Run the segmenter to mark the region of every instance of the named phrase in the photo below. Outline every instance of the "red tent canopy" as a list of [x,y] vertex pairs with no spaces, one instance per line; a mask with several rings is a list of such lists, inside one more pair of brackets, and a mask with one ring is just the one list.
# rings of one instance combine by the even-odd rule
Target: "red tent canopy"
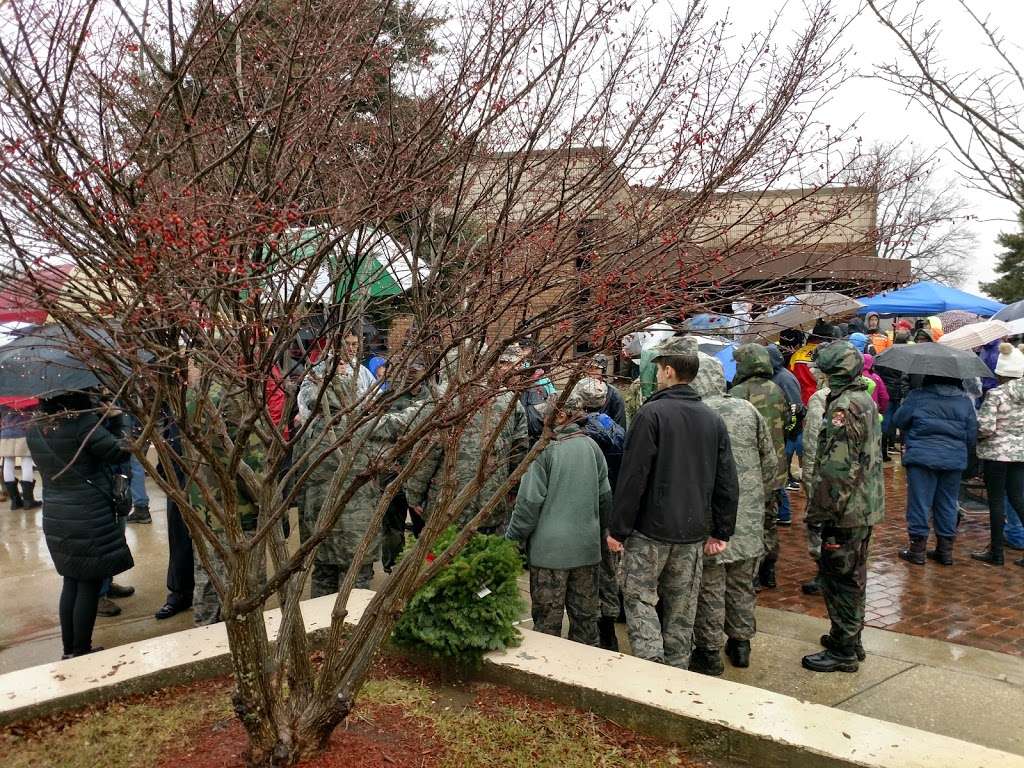
[[40,324],[46,322],[49,315],[48,311],[38,306],[34,297],[36,292],[34,283],[38,283],[45,291],[60,292],[74,269],[72,264],[62,265],[43,265],[33,268],[29,274],[22,273],[12,276],[4,285],[0,293],[0,323],[21,322]]

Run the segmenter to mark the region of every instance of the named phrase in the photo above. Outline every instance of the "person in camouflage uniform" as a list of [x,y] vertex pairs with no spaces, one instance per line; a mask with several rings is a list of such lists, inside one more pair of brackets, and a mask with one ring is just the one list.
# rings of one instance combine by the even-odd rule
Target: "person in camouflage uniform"
[[[526,546],[529,564],[532,613],[535,630],[557,636],[561,634],[563,610],[569,617],[569,640],[598,646],[599,589],[600,545],[604,524],[611,512],[611,491],[605,459],[597,443],[585,435],[579,426],[583,418],[583,389],[592,395],[593,388],[583,382],[577,384],[556,416],[554,437],[528,469],[522,478],[506,537]],[[552,407],[557,396],[552,396],[546,407]]]
[[[228,543],[219,521],[211,512],[201,488],[205,489],[214,504],[220,504],[222,496],[216,472],[201,454],[192,450],[187,457],[193,468],[196,480],[190,483],[188,490],[191,506],[204,516],[206,522],[226,547]],[[204,568],[198,554],[194,554],[193,620],[197,627],[222,621],[220,599],[207,572]],[[219,384],[212,384],[207,395],[214,411],[221,413],[230,439],[234,442],[245,405],[245,392],[228,393]],[[250,533],[256,530],[259,512],[256,500],[252,498],[243,482],[239,479],[236,485],[236,513],[240,520],[243,532]],[[264,472],[265,450],[256,431],[250,434],[244,461],[257,474]],[[266,566],[264,551],[261,547],[254,555],[258,560],[250,571],[250,591],[255,591],[265,578]],[[211,548],[208,557],[217,576],[223,583],[228,580],[227,566]],[[187,404],[190,418],[194,421],[200,418],[198,400],[191,392]],[[227,451],[217,450],[215,455],[227,462]]]
[[777,457],[777,471],[771,482],[764,518],[765,553],[758,569],[758,581],[761,587],[772,588],[776,587],[775,564],[778,558],[778,538],[777,527],[779,506],[788,476],[785,448],[786,420],[790,418],[790,409],[784,393],[772,379],[773,369],[768,349],[758,344],[748,343],[739,346],[733,351],[737,368],[733,386],[729,393],[734,397],[745,400],[755,406],[768,425]]
[[819,436],[807,513],[807,522],[822,525],[821,580],[826,605],[831,621],[831,632],[820,639],[825,651],[803,657],[804,668],[819,672],[856,672],[863,653],[860,641],[864,618],[868,550],[873,526],[884,518],[884,492],[880,426],[876,406],[860,377],[864,357],[847,341],[836,341],[817,351],[817,365],[829,379],[830,390]]
[[763,519],[766,507],[765,499],[771,492],[777,469],[777,456],[767,424],[753,404],[726,394],[726,381],[721,362],[708,355],[699,352],[700,367],[692,385],[704,403],[721,416],[728,430],[739,483],[739,496],[735,531],[725,551],[715,556],[705,556],[694,631],[694,652],[691,658],[690,670],[717,676],[725,670],[720,655],[724,627],[726,638],[726,652],[735,667],[749,667],[750,641],[756,632],[754,577],[758,562],[764,551]]
[[[819,383],[819,389],[809,398],[804,423],[804,454],[802,460],[802,486],[805,497],[809,499],[813,493],[813,478],[817,455],[818,441],[829,392],[827,378],[814,363],[811,367],[811,372]],[[814,579],[801,585],[802,593],[810,595],[817,595],[821,593],[821,564],[820,560],[821,544],[821,525],[807,523],[806,528],[808,551],[817,568],[817,573]]]
[[[454,522],[458,527],[467,524],[493,496],[528,453],[530,443],[525,410],[515,391],[500,391],[475,413],[463,431],[456,448],[455,477],[455,496],[476,478],[482,460],[486,461],[483,485]],[[440,496],[444,479],[445,450],[439,444],[428,454],[406,482],[405,492],[410,505],[423,510],[428,515]],[[479,532],[503,532],[508,516],[508,506],[503,500],[479,527]],[[483,457],[483,449],[500,423],[501,427],[489,456]],[[458,363],[451,355],[447,363],[447,376],[454,375]],[[482,383],[482,387],[500,388],[500,383]],[[499,361],[503,366],[508,364],[504,353]],[[500,377],[506,369],[499,366],[496,378]],[[509,360],[515,355],[514,351],[508,351]],[[513,411],[504,418],[510,407]]]
[[[608,386],[602,379],[584,378],[575,386],[582,400],[582,407],[586,414],[581,423],[582,431],[598,445],[607,464],[609,484],[613,494],[618,477],[625,440],[625,433],[622,427],[602,410],[608,398]],[[619,646],[614,626],[622,611],[618,579],[619,555],[610,551],[606,541],[608,522],[607,517],[601,520],[602,531],[601,542],[602,555],[600,571],[600,591],[601,613],[599,623],[600,645],[607,650],[617,651]]]

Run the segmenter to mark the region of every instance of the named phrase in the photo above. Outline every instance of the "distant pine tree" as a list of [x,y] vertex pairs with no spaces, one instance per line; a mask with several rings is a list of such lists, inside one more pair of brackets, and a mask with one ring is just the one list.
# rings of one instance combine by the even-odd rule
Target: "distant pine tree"
[[995,271],[999,277],[993,282],[981,284],[981,288],[992,297],[1003,302],[1014,302],[1024,298],[1024,208],[1018,214],[1021,231],[1014,233],[1003,233],[999,235],[998,242],[1005,250],[999,257]]

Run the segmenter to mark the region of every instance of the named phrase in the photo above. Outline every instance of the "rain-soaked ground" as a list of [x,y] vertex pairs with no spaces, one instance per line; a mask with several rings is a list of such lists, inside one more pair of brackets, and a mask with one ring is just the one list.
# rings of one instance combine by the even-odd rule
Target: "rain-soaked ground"
[[[906,540],[904,522],[905,487],[903,470],[894,463],[886,467],[888,519],[877,528],[872,542],[868,592],[867,623],[872,627],[1024,656],[1024,569],[1011,563],[1021,554],[1007,549],[1007,566],[995,568],[971,560],[967,553],[984,548],[988,534],[987,512],[969,512],[956,545],[955,566],[911,566],[896,556]],[[0,506],[0,673],[53,660],[61,655],[57,613],[60,580],[52,568],[41,529],[41,512],[9,512],[4,504]],[[128,538],[137,566],[117,580],[137,587],[136,596],[119,602],[124,612],[117,618],[99,618],[94,641],[107,647],[191,627],[190,612],[159,622],[152,615],[165,599],[164,576],[167,560],[163,500],[152,486],[154,525],[128,527]],[[793,527],[780,529],[781,553],[778,589],[761,593],[759,603],[763,606],[820,617],[826,616],[822,599],[801,594],[800,584],[813,576],[814,568],[806,553],[802,520],[802,495],[794,492],[795,517]]]
[[[866,623],[872,627],[1024,656],[1024,568],[1012,564],[1024,554],[1007,548],[1005,567],[988,566],[971,559],[968,553],[983,550],[989,541],[988,511],[968,509],[955,545],[954,565],[946,568],[930,561],[924,566],[914,566],[898,558],[898,551],[906,546],[905,507],[906,491],[904,470],[895,462],[886,465],[887,517],[874,531],[870,552],[867,598]],[[826,614],[822,598],[805,596],[799,585],[813,577],[815,569],[806,552],[805,531],[802,522],[803,498],[800,492],[792,493],[795,508],[792,528],[780,528],[780,556],[777,589],[759,594],[759,605],[825,618]]]

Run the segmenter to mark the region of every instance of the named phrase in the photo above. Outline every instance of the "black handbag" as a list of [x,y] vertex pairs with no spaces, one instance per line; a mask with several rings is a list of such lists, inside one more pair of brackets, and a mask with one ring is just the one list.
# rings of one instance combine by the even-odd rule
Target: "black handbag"
[[128,515],[132,512],[133,500],[130,484],[130,477],[120,472],[113,472],[111,486],[112,490],[111,497],[112,504],[114,511],[116,517],[123,517]]

